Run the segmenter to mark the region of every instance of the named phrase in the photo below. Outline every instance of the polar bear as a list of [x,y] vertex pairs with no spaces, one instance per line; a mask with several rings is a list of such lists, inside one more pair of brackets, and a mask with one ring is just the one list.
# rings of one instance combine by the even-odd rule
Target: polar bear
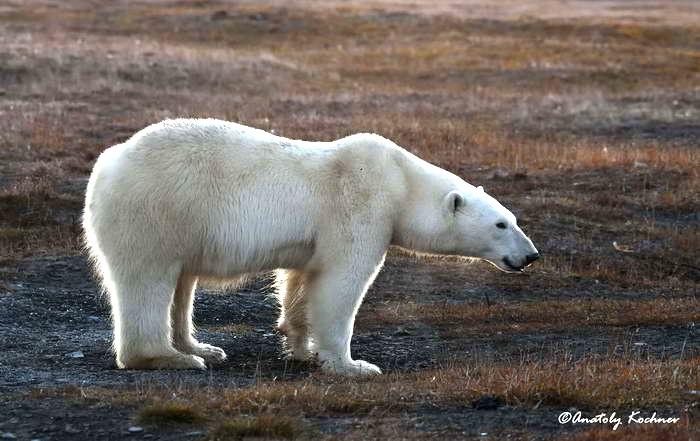
[[205,363],[225,360],[224,350],[198,341],[193,336],[192,314],[194,289],[200,279],[232,280],[245,275],[274,270],[281,309],[278,326],[286,336],[286,345],[295,358],[317,357],[324,371],[348,375],[368,375],[382,372],[375,364],[351,358],[350,346],[355,316],[365,293],[382,266],[388,247],[393,245],[424,253],[466,256],[484,259],[506,272],[519,272],[539,256],[535,246],[518,226],[514,215],[481,189],[472,186],[455,175],[422,160],[383,137],[373,134],[357,134],[330,142],[311,142],[288,139],[235,123],[211,119],[176,119],[154,124],[134,134],[129,140],[105,150],[97,160],[88,183],[83,220],[85,241],[97,273],[110,297],[114,328],[114,347],[118,367],[137,369],[205,369]]

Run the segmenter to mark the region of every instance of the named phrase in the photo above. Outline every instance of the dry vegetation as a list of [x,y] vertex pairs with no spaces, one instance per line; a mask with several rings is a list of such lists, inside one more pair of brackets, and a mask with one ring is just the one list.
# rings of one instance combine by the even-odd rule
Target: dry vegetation
[[685,322],[700,322],[700,299],[695,296],[686,298],[658,298],[651,300],[625,300],[609,299],[597,301],[593,299],[547,300],[499,304],[472,303],[444,304],[437,309],[433,303],[421,304],[406,302],[395,302],[380,308],[376,308],[362,317],[368,327],[375,323],[388,323],[401,324],[409,321],[416,320],[445,328],[443,335],[459,336],[463,335],[505,332],[511,333],[552,332],[562,331],[576,327],[576,329],[633,326],[676,325]]
[[697,357],[680,360],[652,360],[630,353],[619,356],[576,358],[562,353],[534,361],[527,358],[511,359],[485,364],[477,356],[471,360],[454,360],[438,369],[406,374],[391,374],[367,380],[351,380],[315,374],[306,379],[293,381],[259,381],[250,387],[208,388],[193,390],[185,386],[143,385],[139,388],[128,390],[93,388],[36,389],[29,394],[34,398],[60,396],[92,402],[104,400],[122,404],[145,403],[138,415],[140,421],[147,424],[187,423],[191,424],[219,420],[216,414],[230,416],[264,413],[316,416],[344,414],[353,415],[368,415],[376,412],[395,413],[425,405],[444,407],[471,405],[472,401],[485,395],[500,397],[507,405],[548,405],[574,407],[580,409],[650,407],[675,404],[687,398],[682,395],[700,382],[700,369]]
[[[379,281],[373,292],[382,302],[365,307],[357,322],[366,331],[415,322],[434,330],[447,341],[495,334],[502,338],[584,332],[612,335],[623,329],[674,328],[697,338],[700,229],[700,90],[700,10],[690,2],[669,2],[654,8],[640,4],[543,1],[525,5],[508,1],[496,5],[423,2],[255,3],[164,1],[121,3],[13,1],[0,6],[0,263],[5,267],[41,255],[62,256],[80,254],[79,223],[85,180],[98,153],[150,123],[174,116],[218,117],[253,125],[289,137],[324,141],[360,131],[378,132],[419,155],[466,178],[512,207],[544,256],[527,277],[503,278],[480,264],[467,268],[451,259],[413,263],[411,258],[391,252],[386,271],[411,268],[409,280]],[[500,360],[461,352],[437,368],[415,372],[395,372],[374,381],[338,381],[317,376],[287,382],[263,377],[251,386],[216,390],[161,387],[35,391],[29,398],[62,397],[84,405],[99,402],[131,407],[142,424],[204,426],[212,439],[317,437],[317,419],[327,416],[359,417],[344,434],[349,437],[412,439],[429,435],[402,421],[402,416],[425,408],[454,412],[485,395],[495,396],[511,407],[563,409],[663,408],[678,414],[698,400],[684,392],[700,389],[700,359],[696,352],[660,356],[629,351],[586,355],[543,349],[532,358],[509,355]],[[691,411],[681,425],[624,429],[588,428],[573,435],[572,440],[687,440],[699,434]],[[504,293],[498,297],[477,295],[467,301],[450,301],[449,294],[458,285],[487,286]],[[212,328],[216,332],[250,333],[245,323]],[[407,299],[402,297],[418,280],[426,293]],[[528,432],[505,427],[503,433],[528,439]]]
[[[86,405],[108,402],[117,405],[145,404],[138,414],[138,421],[145,424],[160,425],[182,424],[209,427],[214,439],[250,435],[291,438],[315,433],[314,419],[324,417],[364,417],[368,419],[399,417],[403,414],[423,408],[450,410],[471,406],[481,398],[490,397],[507,405],[536,409],[549,406],[566,409],[579,409],[592,412],[602,409],[661,409],[689,400],[683,393],[696,386],[700,380],[700,361],[697,357],[681,360],[654,360],[630,354],[620,356],[577,358],[561,354],[538,360],[525,359],[483,363],[477,358],[461,361],[453,360],[451,365],[411,374],[392,374],[368,380],[337,379],[316,375],[297,381],[260,381],[249,387],[213,388],[194,389],[178,386],[149,385],[137,389],[119,390],[96,388],[68,388],[31,391],[30,396],[35,399],[60,396]],[[686,419],[684,425],[656,429],[681,436],[689,435]]]

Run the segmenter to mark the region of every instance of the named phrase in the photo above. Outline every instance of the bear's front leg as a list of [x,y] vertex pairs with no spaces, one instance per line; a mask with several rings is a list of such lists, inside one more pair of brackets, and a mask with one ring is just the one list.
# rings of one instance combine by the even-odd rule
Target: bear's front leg
[[366,256],[341,263],[337,262],[323,270],[314,281],[309,292],[308,310],[312,344],[311,348],[316,355],[324,371],[330,373],[353,376],[372,375],[381,374],[379,367],[363,360],[352,360],[350,347],[355,317],[366,291],[373,281],[382,265],[384,258],[384,253],[373,259]]

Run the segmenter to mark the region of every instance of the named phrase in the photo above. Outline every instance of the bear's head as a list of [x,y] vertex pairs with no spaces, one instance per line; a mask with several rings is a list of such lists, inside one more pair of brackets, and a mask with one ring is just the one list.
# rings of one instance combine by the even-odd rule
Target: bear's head
[[417,190],[421,203],[411,205],[403,209],[403,222],[396,237],[398,245],[421,252],[479,258],[487,261],[506,272],[520,272],[527,266],[539,258],[538,252],[532,242],[517,225],[516,217],[495,199],[484,192],[483,187],[474,187],[458,178],[449,180],[451,185]]
[[539,258],[539,253],[532,242],[519,227],[515,216],[495,199],[484,192],[482,186],[468,191],[453,190],[445,196],[443,203],[448,219],[445,235],[452,238],[457,254],[465,256],[481,258],[491,263],[500,269],[507,272],[520,272],[527,266]]

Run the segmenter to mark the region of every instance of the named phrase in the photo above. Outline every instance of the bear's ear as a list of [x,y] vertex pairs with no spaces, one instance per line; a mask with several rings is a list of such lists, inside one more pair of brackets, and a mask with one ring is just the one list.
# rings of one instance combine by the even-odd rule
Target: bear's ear
[[483,186],[478,186],[477,189],[478,191],[483,192],[484,192],[484,190]]
[[445,205],[446,211],[450,214],[454,214],[465,205],[465,200],[463,196],[457,191],[451,191],[445,198]]

